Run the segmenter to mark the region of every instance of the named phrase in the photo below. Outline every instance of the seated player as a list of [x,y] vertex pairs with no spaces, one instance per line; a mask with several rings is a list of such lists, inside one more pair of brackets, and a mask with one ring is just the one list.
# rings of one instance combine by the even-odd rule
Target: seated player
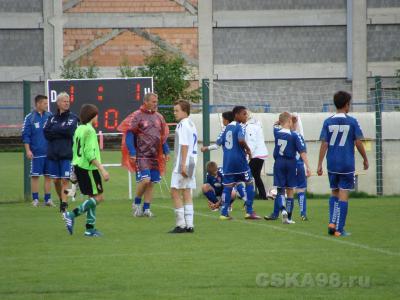
[[[221,168],[218,168],[217,164],[213,161],[207,162],[207,170],[206,183],[203,184],[202,188],[203,194],[208,198],[208,204],[209,208],[213,211],[217,211],[222,204],[222,200],[223,184],[222,186],[223,178],[223,173]],[[231,200],[230,212],[232,209],[232,204],[236,196],[237,191],[239,195],[239,198],[243,199],[245,197],[243,185],[239,183],[232,191],[231,197],[232,201]]]
[[[277,186],[278,192],[274,202],[274,210],[272,214],[264,217],[267,220],[275,220],[278,218],[280,210],[282,213],[282,222],[285,224],[291,224],[294,222],[289,219],[286,207],[290,212],[294,202],[293,198],[294,194],[294,189],[297,185],[296,178],[296,152],[298,152],[305,163],[307,177],[311,174],[308,162],[305,145],[300,137],[297,133],[290,130],[292,127],[292,118],[291,114],[287,112],[284,112],[279,115],[279,121],[275,124],[274,128],[275,146],[273,155],[275,160],[273,169],[274,175],[274,186]],[[287,203],[285,197],[285,189],[287,194]]]

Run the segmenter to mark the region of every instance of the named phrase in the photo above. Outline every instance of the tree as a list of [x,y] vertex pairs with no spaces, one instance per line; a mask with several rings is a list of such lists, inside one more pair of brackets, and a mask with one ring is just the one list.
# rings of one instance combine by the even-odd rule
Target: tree
[[[200,99],[200,89],[189,90],[190,83],[187,79],[190,75],[190,69],[186,66],[185,61],[182,57],[174,54],[168,53],[162,50],[155,50],[153,53],[145,58],[145,65],[143,68],[135,69],[129,66],[129,62],[125,59],[121,62],[120,69],[121,77],[132,77],[130,75],[146,77],[153,77],[155,90],[158,95],[160,105],[172,105],[177,99],[184,99],[194,103],[198,103]],[[159,108],[160,111],[169,123],[174,121],[172,109],[168,108]]]

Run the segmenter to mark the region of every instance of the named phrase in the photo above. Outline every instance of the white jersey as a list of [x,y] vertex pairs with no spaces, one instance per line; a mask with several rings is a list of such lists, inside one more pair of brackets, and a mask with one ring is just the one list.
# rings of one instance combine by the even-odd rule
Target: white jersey
[[197,134],[197,130],[192,120],[185,118],[180,121],[176,127],[174,148],[175,150],[175,158],[173,172],[176,173],[180,173],[181,167],[181,146],[184,145],[188,146],[188,152],[186,160],[187,173],[189,177],[193,177],[195,173],[195,169],[197,161],[197,154],[198,150],[197,144],[198,138]]

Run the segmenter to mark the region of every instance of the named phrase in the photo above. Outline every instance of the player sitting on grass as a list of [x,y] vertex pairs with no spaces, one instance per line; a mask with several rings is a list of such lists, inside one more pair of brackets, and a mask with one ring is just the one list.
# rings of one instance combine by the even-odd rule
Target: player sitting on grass
[[344,229],[347,215],[348,205],[349,190],[354,189],[354,180],[355,166],[354,147],[356,146],[363,159],[364,170],[368,169],[369,165],[365,150],[361,140],[363,138],[363,134],[357,119],[347,115],[350,109],[351,94],[343,91],[339,91],[334,96],[334,103],[337,110],[335,114],[325,120],[323,126],[320,137],[321,143],[317,172],[320,177],[323,174],[322,163],[327,152],[327,167],[328,175],[331,191],[331,196],[329,200],[329,217],[328,234],[338,236],[345,236],[350,235]]
[[70,212],[67,211],[62,214],[68,231],[72,236],[75,217],[76,218],[85,212],[87,216],[85,236],[91,237],[95,237],[103,235],[95,229],[96,215],[96,206],[103,201],[103,188],[100,173],[107,182],[109,179],[109,175],[102,165],[101,162],[99,146],[95,129],[92,127],[97,123],[98,117],[98,109],[95,105],[89,104],[85,104],[81,107],[80,114],[80,120],[82,125],[78,126],[74,134],[73,143],[73,165],[81,193],[90,197],[79,206]]
[[[296,191],[298,201],[300,210],[300,216],[302,221],[308,221],[306,210],[307,207],[306,198],[307,178],[304,166],[304,162],[301,158],[299,152],[296,155],[296,181],[297,183],[295,191]],[[292,131],[297,132],[305,145],[304,135],[302,123],[300,117],[297,113],[292,113]],[[288,206],[288,216],[290,220],[294,205],[292,205],[292,211],[290,211]]]
[[306,167],[306,175],[310,176],[310,170],[306,153],[305,145],[300,137],[297,133],[290,130],[292,127],[292,115],[288,112],[284,112],[279,115],[279,121],[276,122],[274,128],[275,146],[273,155],[275,160],[273,169],[274,177],[274,186],[277,186],[278,193],[274,201],[274,210],[272,214],[264,217],[267,220],[275,220],[279,217],[279,212],[282,211],[282,222],[285,224],[290,224],[294,222],[288,219],[288,212],[286,211],[285,198],[285,188],[287,195],[287,204],[290,212],[293,205],[294,188],[296,187],[296,152],[300,153],[300,155],[304,162]]
[[251,152],[245,141],[245,134],[244,125],[247,120],[247,109],[243,106],[235,106],[232,112],[235,120],[228,124],[218,138],[216,142],[217,145],[222,145],[223,151],[223,171],[224,175],[223,182],[224,189],[223,190],[224,205],[221,211],[220,220],[228,220],[232,219],[228,213],[231,202],[231,194],[234,186],[241,182],[245,182],[246,198],[246,212],[245,219],[256,220],[260,219],[253,210],[254,191],[253,180],[246,157],[247,154],[251,159]]
[[[202,190],[203,194],[207,197],[208,201],[208,207],[213,211],[217,211],[222,204],[222,200],[223,184],[222,186],[223,178],[223,172],[221,168],[218,168],[217,164],[213,160],[207,163],[206,169],[207,167],[206,183],[202,185]],[[236,190],[239,194],[239,198],[244,198],[245,193],[244,188],[242,184],[238,184],[232,191],[231,198],[231,205],[229,210],[231,211],[233,202],[236,197]]]

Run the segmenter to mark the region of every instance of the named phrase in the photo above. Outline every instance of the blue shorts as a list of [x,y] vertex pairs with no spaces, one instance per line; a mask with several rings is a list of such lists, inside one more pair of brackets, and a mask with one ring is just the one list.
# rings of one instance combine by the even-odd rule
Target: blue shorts
[[54,178],[58,178],[69,179],[71,174],[71,161],[69,160],[54,160],[48,159],[48,168],[50,176],[50,177]]
[[304,189],[307,188],[307,179],[305,170],[304,165],[304,163],[300,164],[297,164],[296,175],[296,188],[300,189]]
[[297,164],[295,159],[276,159],[274,165],[273,169],[274,177],[274,186],[275,186],[279,188],[296,188],[297,184],[296,171],[296,166]]
[[50,176],[48,166],[48,161],[46,156],[42,156],[40,157],[36,157],[32,158],[31,163],[30,176],[34,176],[32,177],[39,176]]
[[150,177],[150,181],[154,183],[157,183],[161,181],[161,178],[159,170],[149,169],[144,169],[146,170],[137,171],[136,174],[136,182],[140,182],[145,179]]
[[250,170],[247,171],[242,173],[234,174],[228,174],[224,175],[223,180],[223,185],[233,184],[234,183],[246,182],[250,182],[254,179],[253,178]]
[[354,188],[355,178],[354,173],[345,174],[329,173],[328,174],[330,186],[331,189],[353,190]]

